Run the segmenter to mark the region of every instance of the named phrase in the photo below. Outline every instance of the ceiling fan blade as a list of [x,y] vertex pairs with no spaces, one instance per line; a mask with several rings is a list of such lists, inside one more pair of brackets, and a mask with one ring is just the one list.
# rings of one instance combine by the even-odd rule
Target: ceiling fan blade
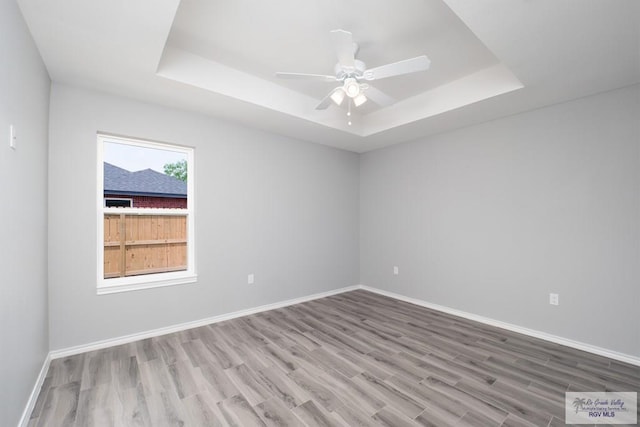
[[365,96],[373,102],[383,107],[385,107],[393,104],[397,101],[395,99],[387,95],[383,92],[379,90],[374,87],[369,86],[365,92]]
[[342,87],[338,87],[334,89],[329,93],[329,94],[322,99],[320,103],[316,106],[315,110],[323,110],[327,109],[330,104],[332,103],[332,99],[331,96],[336,92],[342,90]]
[[367,80],[377,80],[389,77],[406,74],[427,70],[430,66],[430,61],[426,55],[423,55],[418,57],[384,65],[367,70],[365,70],[363,77]]
[[286,79],[294,79],[317,80],[331,82],[336,81],[336,76],[326,75],[314,74],[298,73],[280,72],[276,72],[276,77]]
[[337,54],[339,64],[344,67],[354,67],[355,45],[353,41],[352,33],[342,30],[333,30],[331,33],[332,38]]

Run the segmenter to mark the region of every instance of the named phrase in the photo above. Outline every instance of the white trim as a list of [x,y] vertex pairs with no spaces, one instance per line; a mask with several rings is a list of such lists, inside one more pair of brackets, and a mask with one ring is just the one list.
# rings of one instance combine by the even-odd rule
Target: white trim
[[418,299],[363,285],[359,285],[359,288],[365,290],[385,296],[413,304],[449,314],[522,334],[591,353],[606,357],[633,365],[640,366],[640,357],[622,353],[589,344],[554,335],[501,321],[432,303]]
[[104,340],[82,345],[51,351],[50,354],[51,359],[56,359],[82,353],[124,344],[136,341],[203,326],[215,323],[284,307],[355,290],[360,289],[361,285],[356,285],[319,293],[260,306],[189,322],[152,330]]
[[189,284],[197,282],[197,275],[192,275],[185,271],[179,271],[181,272],[159,273],[153,274],[153,280],[149,280],[148,276],[131,276],[123,278],[108,279],[115,284],[103,285],[98,285],[96,294],[101,295],[140,290],[177,285]]
[[140,208],[109,207],[103,207],[103,214],[115,214],[138,215],[156,215],[179,216],[188,216],[189,214],[188,209],[178,208],[152,208],[144,207]]
[[124,336],[58,350],[51,351],[49,357],[53,359],[100,349],[193,328],[292,305],[359,289],[365,290],[399,300],[482,323],[562,345],[638,366],[640,366],[640,357],[622,353],[585,343],[531,329],[459,310],[391,292],[359,284],[334,290],[237,311],[199,320]]
[[44,362],[28,400],[25,408],[18,424],[19,427],[26,427],[30,420],[31,414],[35,406],[38,397],[47,374],[51,360],[52,360],[51,353],[48,353],[46,357]]
[[51,351],[49,357],[54,359],[124,344],[143,339],[159,336],[249,315],[326,297],[355,290],[361,289],[413,304],[515,332],[574,348],[634,365],[640,366],[640,357],[622,353],[585,343],[527,328],[455,309],[360,284],[269,304],[184,323],[82,345]]

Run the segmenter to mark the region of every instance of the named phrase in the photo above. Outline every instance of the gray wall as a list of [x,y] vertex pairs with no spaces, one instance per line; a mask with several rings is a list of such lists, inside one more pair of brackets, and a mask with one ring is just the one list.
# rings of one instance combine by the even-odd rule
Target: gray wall
[[[358,280],[358,200],[359,170],[357,154],[256,131],[203,116],[54,84],[51,97],[49,187],[49,277],[51,350],[55,350],[135,333],[357,284]],[[107,295],[96,296],[96,135],[99,131],[195,146],[196,223],[198,283]],[[255,273],[255,285],[247,285],[248,273]]]
[[[360,162],[361,184],[361,283],[400,294],[640,357],[640,312],[637,305],[640,298],[640,86],[634,86],[489,122],[363,155]],[[549,292],[560,294],[560,306],[549,305]],[[399,276],[392,276],[392,265],[399,265]]]
[[[0,270],[2,274],[0,287],[0,425],[9,426],[17,424],[48,352],[46,228],[47,224],[47,141],[50,80],[15,1],[0,1],[0,106],[0,215]],[[18,137],[18,148],[14,151],[9,148],[9,124],[15,124]]]

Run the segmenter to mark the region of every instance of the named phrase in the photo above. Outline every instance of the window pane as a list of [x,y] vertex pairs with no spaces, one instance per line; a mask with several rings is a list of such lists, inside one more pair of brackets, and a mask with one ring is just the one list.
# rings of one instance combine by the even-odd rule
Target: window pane
[[183,152],[112,142],[105,142],[103,150],[104,168],[104,199],[118,198],[123,199],[131,199],[135,208],[158,208],[187,209],[187,155]]
[[[193,251],[187,239],[193,225],[192,214],[188,210],[189,203],[188,166],[192,159],[192,149],[147,141],[98,136],[102,147],[101,166],[103,170],[102,211],[99,220],[104,227],[103,240],[99,248],[103,256],[102,263],[104,284],[119,286],[128,283],[146,283],[134,279],[130,282],[115,279],[136,276],[141,276],[183,271],[194,272]],[[148,277],[150,282],[154,281],[154,277]]]

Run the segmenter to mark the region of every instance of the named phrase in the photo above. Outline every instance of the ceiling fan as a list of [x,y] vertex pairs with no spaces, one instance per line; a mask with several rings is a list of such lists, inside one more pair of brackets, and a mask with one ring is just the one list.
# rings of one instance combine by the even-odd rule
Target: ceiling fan
[[330,32],[337,54],[338,62],[335,66],[335,75],[309,74],[302,73],[276,72],[277,77],[287,79],[303,79],[330,82],[339,82],[340,86],[335,88],[316,106],[316,110],[324,110],[333,102],[339,107],[347,98],[350,116],[351,102],[357,108],[368,100],[383,107],[393,104],[396,100],[365,82],[427,70],[430,65],[430,59],[425,55],[368,69],[364,62],[355,58],[359,47],[353,40],[352,33],[338,29]]

